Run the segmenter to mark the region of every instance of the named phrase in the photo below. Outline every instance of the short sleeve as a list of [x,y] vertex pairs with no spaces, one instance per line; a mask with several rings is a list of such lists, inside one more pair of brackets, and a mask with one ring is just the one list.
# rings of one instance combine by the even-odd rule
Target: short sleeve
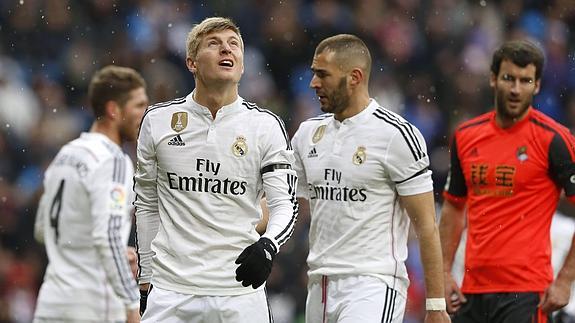
[[385,166],[392,181],[395,182],[398,193],[403,196],[408,195],[413,195],[431,191],[433,190],[433,184],[431,178],[431,172],[428,168],[429,162],[425,140],[419,130],[408,122],[403,122],[398,125],[396,134],[391,138],[385,161]]
[[566,196],[570,198],[575,196],[575,170],[574,153],[575,147],[573,136],[569,134],[564,136],[556,132],[551,142],[549,148],[549,167],[550,174],[553,179],[560,187],[564,189]]

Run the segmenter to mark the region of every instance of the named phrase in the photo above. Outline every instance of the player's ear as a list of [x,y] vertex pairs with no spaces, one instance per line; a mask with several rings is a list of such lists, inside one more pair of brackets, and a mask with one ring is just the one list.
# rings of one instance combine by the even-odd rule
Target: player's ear
[[363,71],[359,68],[355,68],[351,70],[348,80],[349,80],[349,84],[353,87],[354,87],[362,83],[364,79],[365,76]]
[[537,95],[539,93],[540,89],[540,81],[542,80],[538,79],[536,81],[535,79],[535,84],[534,95]]
[[194,74],[196,73],[197,69],[197,61],[194,61],[192,58],[188,57],[186,59],[186,64],[188,68],[188,70]]
[[120,117],[120,108],[119,104],[116,101],[110,100],[105,103],[105,114],[106,118],[108,118],[112,120],[116,119]]
[[497,79],[497,75],[495,75],[492,71],[490,74],[490,87],[495,88],[496,83]]

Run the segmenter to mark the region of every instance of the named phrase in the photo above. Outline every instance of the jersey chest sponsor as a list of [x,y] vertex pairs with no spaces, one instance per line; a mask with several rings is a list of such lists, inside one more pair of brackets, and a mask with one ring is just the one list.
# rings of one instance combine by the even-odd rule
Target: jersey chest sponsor
[[222,179],[205,177],[201,173],[197,176],[183,176],[176,174],[178,173],[167,172],[168,184],[170,189],[189,192],[189,191],[198,192],[202,192],[229,195],[245,195],[247,188],[247,182],[234,180],[227,178]]
[[324,185],[317,185],[309,184],[310,193],[310,199],[326,200],[337,201],[341,201],[362,202],[366,201],[367,197],[365,188],[351,188],[343,186],[343,187]]
[[338,201],[365,202],[367,199],[366,189],[361,187],[348,187],[340,184],[342,183],[343,172],[336,169],[326,168],[321,170],[322,175],[321,182],[323,184],[315,183],[309,183],[310,199]]
[[166,172],[168,185],[170,189],[178,191],[208,193],[230,195],[236,196],[245,194],[247,190],[247,182],[233,179],[221,175],[220,171],[222,168],[221,162],[214,162],[204,158],[196,158],[195,168],[198,173],[192,176],[184,175],[168,171]]

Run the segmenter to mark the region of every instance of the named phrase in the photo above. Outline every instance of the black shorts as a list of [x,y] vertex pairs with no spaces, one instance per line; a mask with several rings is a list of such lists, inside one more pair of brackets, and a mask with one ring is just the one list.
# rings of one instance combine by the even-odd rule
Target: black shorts
[[542,313],[537,306],[540,300],[540,294],[536,292],[525,292],[523,293],[497,293],[475,294],[465,294],[467,301],[452,317],[452,323],[543,323],[552,322],[551,316]]

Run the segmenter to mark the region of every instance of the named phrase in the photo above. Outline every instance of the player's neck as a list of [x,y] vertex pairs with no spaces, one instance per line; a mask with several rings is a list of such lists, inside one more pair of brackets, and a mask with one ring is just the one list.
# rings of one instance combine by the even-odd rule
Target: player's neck
[[528,114],[529,110],[526,110],[522,115],[515,118],[505,117],[507,116],[502,115],[496,111],[495,119],[496,125],[502,129],[505,129],[513,127],[516,124],[523,120]]
[[122,144],[122,140],[119,132],[110,122],[106,122],[102,120],[95,120],[90,129],[90,132],[103,134],[119,146],[123,145]]
[[238,96],[238,88],[237,84],[232,85],[228,84],[218,87],[209,87],[199,84],[198,84],[194,91],[194,95],[193,97],[194,101],[203,106],[207,107],[210,111],[214,120],[218,110],[222,107],[230,104],[237,100]]
[[370,102],[369,92],[365,91],[357,95],[350,95],[350,101],[348,107],[339,113],[335,113],[334,118],[340,122],[346,119],[354,116],[360,113],[367,108]]

